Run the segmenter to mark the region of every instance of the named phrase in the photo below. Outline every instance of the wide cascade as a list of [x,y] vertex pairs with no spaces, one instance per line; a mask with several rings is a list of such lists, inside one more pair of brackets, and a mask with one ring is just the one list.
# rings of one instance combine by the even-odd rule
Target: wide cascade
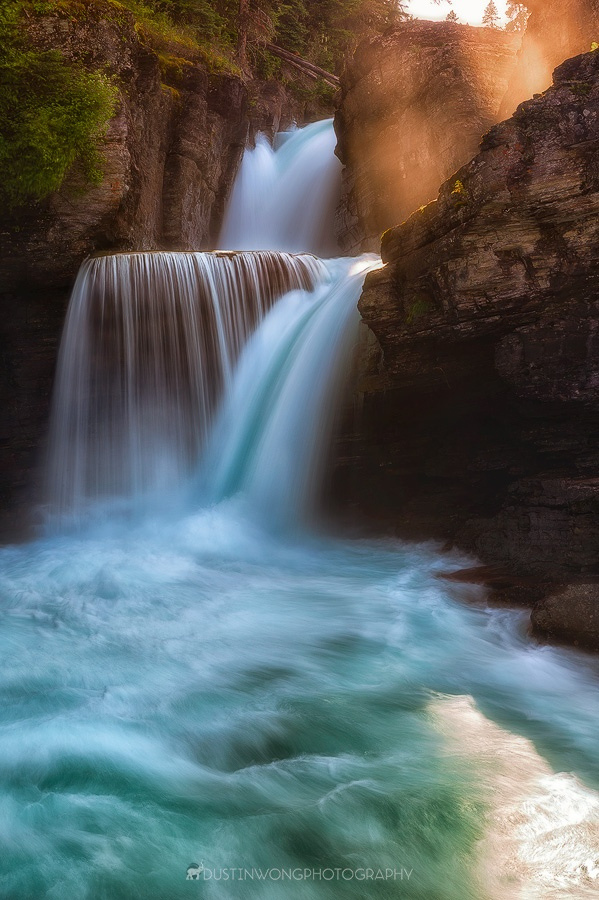
[[54,513],[79,519],[92,503],[103,499],[143,509],[180,489],[196,467],[208,434],[216,404],[231,386],[234,366],[248,337],[276,300],[293,290],[311,291],[328,276],[326,266],[314,257],[269,252],[225,254],[160,252],[104,256],[88,260],[81,268],[70,302],[59,359],[51,433],[48,478],[49,505]]
[[330,121],[281,136],[274,153],[261,137],[244,159],[220,244],[237,252],[126,254],[101,257],[85,263],[73,293],[61,348],[47,474],[53,530],[33,543],[0,549],[0,828],[0,896],[16,900],[181,900],[195,895],[214,900],[377,900],[590,899],[599,885],[599,777],[596,667],[576,654],[528,642],[520,615],[484,606],[482,589],[441,580],[438,573],[468,562],[433,546],[328,537],[305,513],[317,506],[326,452],[358,329],[357,299],[366,273],[378,259],[318,259],[330,253],[332,202],[339,173]]

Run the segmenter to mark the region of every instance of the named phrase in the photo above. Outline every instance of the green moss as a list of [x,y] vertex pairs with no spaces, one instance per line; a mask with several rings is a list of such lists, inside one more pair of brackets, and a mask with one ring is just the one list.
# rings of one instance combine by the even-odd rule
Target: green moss
[[431,299],[425,294],[420,294],[415,297],[408,310],[406,316],[406,320],[407,324],[414,324],[415,321],[427,315],[432,311],[433,307]]
[[570,89],[573,94],[578,98],[584,99],[590,95],[592,89],[591,86],[588,82],[575,82],[570,84]]
[[242,76],[241,68],[228,56],[214,47],[209,45],[198,45],[198,53],[201,59],[212,74],[228,73],[233,75]]
[[194,35],[187,29],[174,25],[167,16],[154,12],[142,4],[134,3],[127,3],[126,7],[134,13],[136,31],[141,36],[156,50],[172,45],[182,47],[189,51],[197,51],[198,43]]
[[[168,15],[136,0],[123,0],[123,5],[135,15],[135,28],[140,37],[156,51],[163,67],[165,59],[178,60],[179,74],[175,73],[175,77],[181,77],[184,63],[189,64],[197,60],[201,61],[212,74],[223,73],[241,75],[241,71],[234,59],[232,46],[215,38],[210,41],[210,32],[206,35],[193,25],[174,23]],[[182,53],[188,54],[183,58]]]
[[102,158],[97,147],[98,141],[105,133],[117,101],[117,89],[106,75],[98,72],[88,72],[81,67],[68,62],[56,51],[43,52],[30,48],[23,39],[19,23],[21,5],[13,0],[0,0],[0,26],[3,32],[0,47],[0,166],[3,174],[0,190],[1,200],[11,208],[31,199],[41,199],[59,188],[74,162],[78,159],[89,182],[96,183],[102,178]]
[[163,91],[168,92],[177,103],[181,100],[181,95],[180,91],[171,85],[163,82],[161,82],[161,87]]
[[188,59],[159,51],[158,56],[161,74],[164,81],[168,83],[177,83],[181,81],[184,75],[185,68],[192,65]]

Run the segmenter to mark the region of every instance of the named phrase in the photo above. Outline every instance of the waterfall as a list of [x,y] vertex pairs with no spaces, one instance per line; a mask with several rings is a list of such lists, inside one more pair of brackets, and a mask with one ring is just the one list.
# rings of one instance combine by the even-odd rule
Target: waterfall
[[356,306],[365,272],[377,259],[326,261],[306,253],[310,249],[324,254],[332,242],[332,214],[338,189],[339,163],[334,156],[335,136],[331,119],[280,136],[273,149],[262,135],[244,157],[229,206],[221,243],[232,248],[211,253],[156,252],[103,255],[83,263],[70,301],[59,357],[50,433],[47,473],[47,505],[54,522],[80,522],[89,511],[102,508],[143,514],[181,501],[194,473],[204,502],[215,502],[243,491],[257,513],[267,508],[275,522],[297,518],[317,493],[326,441],[331,435],[334,405],[354,340],[358,319]]
[[[0,548],[0,804],[1,813],[0,896],[17,900],[60,897],[117,900],[134,898],[296,900],[386,898],[457,900],[596,897],[599,880],[599,733],[596,667],[573,654],[526,641],[523,616],[485,606],[479,586],[448,584],[438,573],[472,563],[429,546],[336,538],[292,527],[319,495],[325,453],[358,327],[357,301],[366,272],[381,263],[376,257],[322,260],[288,251],[309,248],[324,254],[334,161],[330,122],[286,135],[274,151],[261,139],[245,157],[222,242],[249,248],[271,243],[269,251],[121,254],[87,260],[76,282],[61,344],[50,439],[49,493],[60,527],[31,544]],[[61,526],[74,517],[78,530]]]
[[219,244],[223,249],[278,249],[296,252],[313,252],[323,256],[335,256],[339,252],[334,237],[333,219],[340,192],[341,164],[334,154],[336,138],[331,119],[285,134],[285,140],[279,140],[273,149],[265,136],[258,135],[255,148],[245,152],[226,215]]
[[276,300],[291,290],[302,289],[308,294],[327,276],[326,266],[314,257],[269,252],[228,254],[160,253],[108,255],[88,260],[81,269],[72,294],[60,350],[49,447],[48,488],[50,509],[61,516],[79,517],[92,502],[118,499],[138,507],[173,494],[192,472],[208,434],[216,404],[232,383],[234,366],[245,341]]
[[326,447],[331,438],[341,390],[348,377],[359,324],[357,305],[365,273],[381,263],[376,256],[366,256],[359,260],[338,260],[327,263],[328,280],[321,282],[309,298],[302,292],[291,293],[280,301],[250,340],[243,353],[233,383],[212,436],[212,447],[204,467],[209,499],[216,502],[241,492],[251,506],[252,512],[271,524],[288,526],[316,503],[326,460]]

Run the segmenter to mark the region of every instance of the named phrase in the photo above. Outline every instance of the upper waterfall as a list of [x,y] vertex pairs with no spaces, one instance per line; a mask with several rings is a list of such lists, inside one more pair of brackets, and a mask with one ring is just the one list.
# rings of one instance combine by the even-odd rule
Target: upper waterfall
[[341,184],[341,164],[335,155],[336,137],[333,126],[333,119],[312,124],[279,137],[274,149],[264,135],[258,135],[255,147],[245,152],[227,210],[219,244],[222,249],[260,250],[264,249],[311,252],[323,257],[338,255],[338,246],[335,240],[333,222]]

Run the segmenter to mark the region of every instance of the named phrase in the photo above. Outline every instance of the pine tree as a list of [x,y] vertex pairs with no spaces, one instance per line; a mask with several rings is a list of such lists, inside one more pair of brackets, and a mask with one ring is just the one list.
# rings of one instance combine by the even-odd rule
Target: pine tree
[[526,29],[526,25],[529,15],[529,11],[525,3],[517,2],[517,0],[508,0],[506,10],[506,14],[509,21],[506,26],[507,32],[522,32]]
[[458,23],[459,20],[457,15],[454,10],[452,10],[447,14],[446,21],[453,23]]
[[499,16],[496,4],[491,0],[490,1],[484,11],[482,22],[484,26],[492,28],[498,28]]

